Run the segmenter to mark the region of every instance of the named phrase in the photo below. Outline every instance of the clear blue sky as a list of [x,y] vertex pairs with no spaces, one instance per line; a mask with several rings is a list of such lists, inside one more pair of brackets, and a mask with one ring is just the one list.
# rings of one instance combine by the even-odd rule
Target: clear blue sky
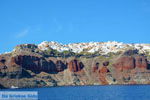
[[128,43],[150,43],[150,0],[0,0],[0,52],[8,51],[12,50],[15,45],[25,43],[33,43],[37,44],[45,40],[50,41],[57,41],[66,44],[72,42],[78,42],[101,41],[116,41]]

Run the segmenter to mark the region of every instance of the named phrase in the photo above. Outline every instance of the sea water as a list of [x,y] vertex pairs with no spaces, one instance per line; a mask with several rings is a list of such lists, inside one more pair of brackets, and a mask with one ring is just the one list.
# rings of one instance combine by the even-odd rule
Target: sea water
[[150,85],[110,85],[106,86],[77,86],[59,87],[54,87],[40,88],[22,89],[10,89],[0,90],[3,91],[13,91],[11,92],[18,91],[36,91],[38,92],[38,96],[39,100],[150,100]]

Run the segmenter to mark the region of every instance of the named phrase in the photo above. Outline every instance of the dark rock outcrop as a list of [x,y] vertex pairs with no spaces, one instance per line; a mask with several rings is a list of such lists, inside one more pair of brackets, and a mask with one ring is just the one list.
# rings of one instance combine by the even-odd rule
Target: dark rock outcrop
[[19,65],[21,65],[19,66],[28,70],[30,70],[37,73],[42,71],[50,73],[56,72],[56,67],[53,61],[49,60],[48,62],[46,59],[34,56],[24,55],[18,55],[20,56],[16,56],[13,58],[16,64]]
[[104,63],[103,61],[103,66],[108,66],[109,65],[109,61],[105,61]]
[[136,57],[135,58],[135,64],[137,68],[146,68],[144,69],[148,68],[148,62],[146,58],[147,57],[142,56],[138,56]]
[[83,63],[78,61],[79,60],[73,59],[75,60],[71,60],[68,64],[68,67],[71,72],[77,72],[82,70],[84,66]]
[[65,71],[63,70],[67,68],[67,67],[61,60],[57,60],[56,63],[56,71],[58,72]]
[[129,56],[138,54],[139,51],[136,49],[134,50],[128,50],[123,53],[123,55]]
[[0,89],[5,89],[5,87],[0,84]]
[[[57,73],[62,71],[68,67],[60,60],[57,60],[55,64],[52,60],[47,60],[43,57],[41,57],[30,55],[17,55],[12,57],[11,56],[9,57],[0,57],[0,75],[2,76],[6,76],[6,73],[8,74],[7,76],[12,77],[17,76],[18,72],[20,74],[22,73],[23,75],[23,68],[24,70],[24,74],[25,72],[27,75],[27,71],[26,73],[25,70],[31,70],[32,72],[39,73],[43,71],[43,72],[52,73]],[[28,76],[30,76],[29,74]]]

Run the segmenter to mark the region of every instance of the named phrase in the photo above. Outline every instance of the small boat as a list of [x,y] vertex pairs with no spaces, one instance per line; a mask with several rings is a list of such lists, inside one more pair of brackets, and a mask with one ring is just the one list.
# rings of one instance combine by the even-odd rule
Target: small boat
[[19,87],[11,86],[11,89],[17,89]]

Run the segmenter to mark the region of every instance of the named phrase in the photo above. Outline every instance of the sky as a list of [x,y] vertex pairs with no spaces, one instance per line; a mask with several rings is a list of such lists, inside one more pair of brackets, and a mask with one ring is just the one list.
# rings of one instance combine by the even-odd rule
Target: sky
[[0,0],[0,53],[12,50],[15,46],[19,44],[30,43],[38,44],[44,41],[55,41],[60,42],[64,44],[82,42],[87,42],[94,41],[98,42],[115,41],[127,43],[150,43],[150,0]]

